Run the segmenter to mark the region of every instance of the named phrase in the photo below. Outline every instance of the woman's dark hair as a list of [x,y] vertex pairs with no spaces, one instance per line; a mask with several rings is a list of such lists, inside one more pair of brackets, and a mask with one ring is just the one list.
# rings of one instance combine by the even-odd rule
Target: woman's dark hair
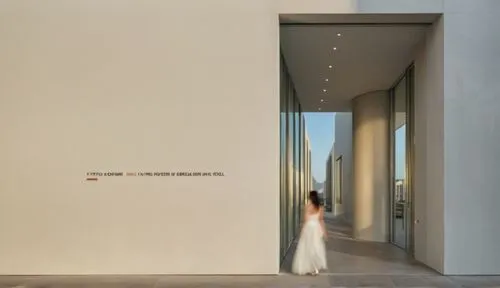
[[320,207],[320,200],[317,191],[314,190],[309,192],[309,199],[311,203],[315,206],[315,208],[319,209]]

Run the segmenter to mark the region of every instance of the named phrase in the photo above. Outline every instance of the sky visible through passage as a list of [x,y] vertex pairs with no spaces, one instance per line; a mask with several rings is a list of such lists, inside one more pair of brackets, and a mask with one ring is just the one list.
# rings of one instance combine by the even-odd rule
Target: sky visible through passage
[[310,142],[311,148],[311,168],[313,176],[318,182],[324,182],[326,178],[326,162],[332,148],[334,141],[334,117],[335,113],[327,113],[314,112],[310,113],[304,113],[306,127]]

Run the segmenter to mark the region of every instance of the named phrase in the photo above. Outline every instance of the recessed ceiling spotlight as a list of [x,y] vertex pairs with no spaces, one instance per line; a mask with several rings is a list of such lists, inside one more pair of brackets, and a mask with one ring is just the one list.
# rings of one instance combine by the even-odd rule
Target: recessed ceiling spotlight
[[331,69],[334,67],[331,65],[329,65],[328,68]]
[[317,109],[320,111],[323,109],[319,108]]
[[333,50],[337,50],[337,47],[333,47]]
[[325,82],[328,82],[330,80],[327,78],[326,77]]
[[319,100],[322,102],[324,102],[324,99]]
[[343,35],[341,33],[337,33],[337,36],[340,37]]
[[322,89],[324,90],[322,91],[326,93],[328,91],[326,89]]

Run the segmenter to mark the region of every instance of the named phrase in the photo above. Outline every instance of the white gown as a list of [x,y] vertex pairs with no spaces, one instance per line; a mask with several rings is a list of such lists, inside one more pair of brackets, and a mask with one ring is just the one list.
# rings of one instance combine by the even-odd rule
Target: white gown
[[323,234],[319,219],[319,213],[309,215],[303,227],[294,257],[292,267],[292,271],[294,274],[303,275],[316,272],[320,270],[327,269],[326,252]]

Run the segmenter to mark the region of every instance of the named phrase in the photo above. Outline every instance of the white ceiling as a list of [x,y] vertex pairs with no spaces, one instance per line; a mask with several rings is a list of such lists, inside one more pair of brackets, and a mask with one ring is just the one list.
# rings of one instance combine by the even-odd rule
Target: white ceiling
[[[359,95],[372,91],[389,89],[412,62],[416,46],[424,37],[428,25],[421,24],[403,25],[375,25],[371,24],[361,25],[345,24],[341,25],[285,25],[280,27],[281,49],[304,111],[318,111],[319,107],[324,112],[350,111],[351,99]],[[333,69],[329,69],[329,65],[333,65]],[[327,90],[326,94],[323,89]]]

